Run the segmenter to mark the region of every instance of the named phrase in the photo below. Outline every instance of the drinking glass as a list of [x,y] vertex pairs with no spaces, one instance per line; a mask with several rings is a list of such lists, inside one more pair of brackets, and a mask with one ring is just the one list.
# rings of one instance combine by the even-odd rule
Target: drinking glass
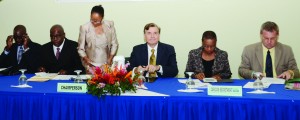
[[80,70],[76,70],[73,72],[77,73],[77,75],[74,81],[76,83],[84,82],[83,81],[81,77],[80,78],[80,73],[83,71]]
[[186,75],[187,73],[189,77],[187,81],[186,82],[186,89],[190,89],[194,88],[195,84],[195,83],[192,79],[191,77],[193,73],[194,75],[194,72],[186,72]]
[[20,77],[19,78],[19,82],[18,80],[19,84],[20,85],[27,85],[27,78],[24,73],[25,73],[26,69],[20,69],[19,71],[22,73]]
[[143,71],[142,69],[139,73],[139,78],[138,76],[137,83],[138,87],[140,87],[140,88],[144,86],[144,82],[146,82],[146,80],[144,76],[143,75]]
[[256,74],[254,74],[256,78],[256,79],[253,84],[253,87],[255,91],[263,91],[263,87],[264,89],[262,81],[259,79],[261,78],[260,75],[262,74],[258,73]]

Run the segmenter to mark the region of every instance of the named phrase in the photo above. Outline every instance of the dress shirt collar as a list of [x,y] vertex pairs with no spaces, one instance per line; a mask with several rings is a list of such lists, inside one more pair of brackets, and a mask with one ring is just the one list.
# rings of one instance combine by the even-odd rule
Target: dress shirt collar
[[268,50],[271,52],[269,53],[274,53],[275,49],[276,46],[272,48],[271,49],[267,49],[262,43],[263,51],[263,53],[267,53]]
[[153,47],[155,48],[152,48],[147,44],[148,51],[152,52],[150,51],[153,49],[154,49],[156,53],[158,45],[158,43]]
[[60,48],[60,52],[62,50],[64,45],[65,39],[64,39],[62,43],[59,47],[57,47],[53,45],[54,55],[56,54],[57,48]]

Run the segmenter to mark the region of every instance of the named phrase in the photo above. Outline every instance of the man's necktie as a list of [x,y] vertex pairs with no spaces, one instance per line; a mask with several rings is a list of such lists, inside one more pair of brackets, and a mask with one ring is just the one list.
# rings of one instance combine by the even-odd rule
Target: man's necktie
[[[152,53],[150,57],[150,65],[156,65],[156,58],[154,53],[155,51],[155,49],[152,49],[151,51]],[[156,76],[156,72],[152,73],[149,73],[149,77],[151,78],[155,78]]]
[[17,54],[17,58],[18,64],[19,64],[22,58],[22,54],[24,53],[24,49],[23,46],[19,46],[18,53]]
[[272,61],[271,54],[270,56],[270,51],[268,50],[266,58],[266,67],[265,71],[266,73],[266,77],[273,77]]
[[61,48],[57,47],[56,56],[57,61],[58,60],[60,55],[60,49]]

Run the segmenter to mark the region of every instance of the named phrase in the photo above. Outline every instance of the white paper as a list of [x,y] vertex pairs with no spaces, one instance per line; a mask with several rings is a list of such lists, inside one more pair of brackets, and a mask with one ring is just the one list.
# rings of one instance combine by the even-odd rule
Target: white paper
[[[244,88],[254,88],[253,85],[254,82],[250,82],[246,83],[243,87]],[[263,81],[263,86],[264,88],[268,88],[271,84],[271,83],[264,82],[266,83],[264,83]]]
[[74,77],[76,77],[76,75],[58,75],[55,77],[51,79],[54,80],[69,80]]
[[204,77],[203,82],[216,82],[218,81],[214,78],[205,78]]
[[273,84],[284,84],[286,80],[281,78],[273,78],[263,77],[261,81],[264,83],[267,82]]
[[138,89],[137,88],[136,93],[132,92],[128,92],[126,91],[125,93],[121,93],[121,96],[170,96],[168,95],[159,93],[146,90],[142,89]]
[[26,84],[22,84],[24,85],[11,85],[11,87],[22,88],[31,88],[33,87]]
[[2,71],[8,68],[0,68],[0,71]]
[[140,86],[138,85],[139,86],[135,86],[139,89],[143,89],[147,90],[148,89],[144,84]]
[[[193,79],[194,83],[195,81],[195,86],[192,88],[206,88],[212,84],[208,83],[204,83],[197,79]],[[185,84],[187,83],[185,82],[189,79],[178,79],[179,82]]]
[[38,72],[34,74],[36,75],[32,77],[41,78],[49,78],[50,79],[58,75],[58,73],[48,73],[42,72]]
[[[179,82],[185,84],[188,79],[178,79]],[[196,79],[192,79],[195,83],[199,81],[200,83],[201,81],[197,79]]]
[[[70,80],[71,78],[75,78],[78,76],[76,75],[57,75],[57,76],[51,79],[52,80]],[[81,79],[86,80],[91,78],[91,75],[80,75]]]
[[254,90],[256,91],[247,92],[247,93],[254,94],[275,94],[275,92],[271,92],[258,90]]
[[176,91],[181,92],[185,92],[189,93],[200,92],[205,92],[203,90],[193,89],[180,89]]

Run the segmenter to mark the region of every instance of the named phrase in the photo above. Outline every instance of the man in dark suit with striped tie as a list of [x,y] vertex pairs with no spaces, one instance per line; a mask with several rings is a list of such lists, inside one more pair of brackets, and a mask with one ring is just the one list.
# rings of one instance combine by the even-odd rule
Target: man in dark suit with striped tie
[[47,43],[42,46],[42,54],[43,58],[41,68],[40,66],[39,71],[62,74],[75,74],[73,70],[82,70],[83,72],[83,67],[78,54],[77,50],[77,46],[78,46],[77,42],[70,40],[65,37],[65,33],[63,27],[60,25],[55,25],[51,27],[50,32],[50,37],[51,41]]
[[[157,77],[175,77],[178,73],[177,63],[175,50],[173,46],[159,42],[160,36],[160,27],[153,23],[148,23],[144,28],[144,37],[146,41],[146,43],[135,46],[133,48],[130,58],[130,65],[127,70],[134,70],[134,73],[138,73],[141,71],[143,72],[145,76],[150,78]],[[149,80],[149,82],[154,82],[150,80]]]

